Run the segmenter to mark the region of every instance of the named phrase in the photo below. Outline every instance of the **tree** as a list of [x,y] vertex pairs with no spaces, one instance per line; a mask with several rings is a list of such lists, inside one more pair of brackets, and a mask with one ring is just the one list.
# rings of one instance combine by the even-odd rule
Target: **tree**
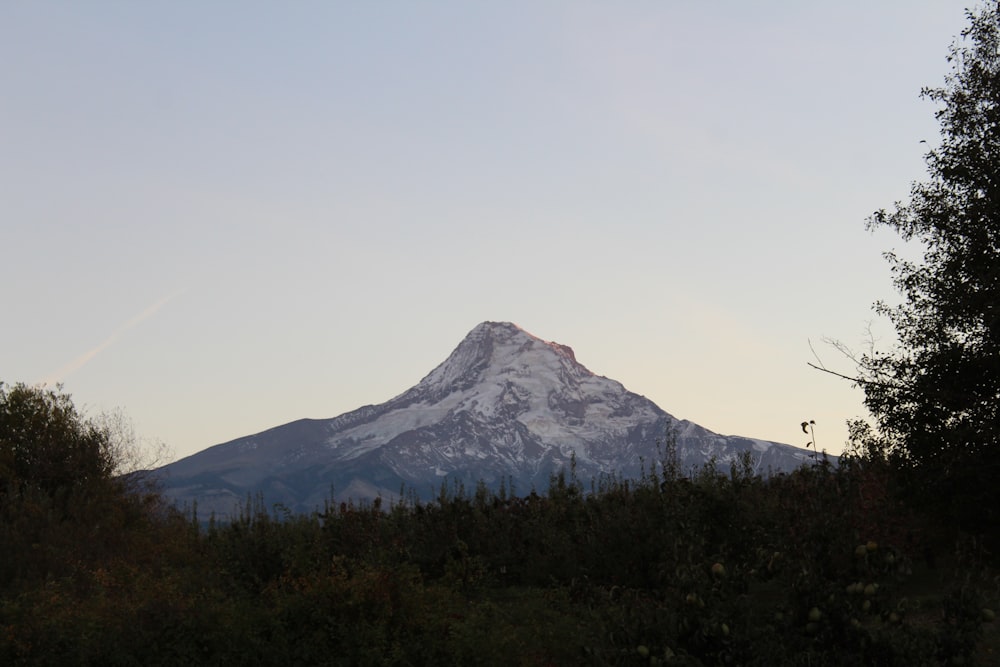
[[925,88],[920,95],[940,105],[935,114],[941,129],[941,144],[925,154],[929,180],[912,184],[909,203],[896,203],[893,211],[879,210],[868,220],[868,228],[890,227],[905,240],[922,244],[923,262],[908,261],[888,252],[895,286],[903,298],[901,305],[876,304],[876,310],[891,320],[900,344],[888,353],[873,352],[861,357],[859,383],[878,428],[880,452],[894,464],[914,491],[938,504],[954,498],[955,517],[974,528],[997,527],[1000,447],[1000,184],[1000,2],[995,1],[981,9],[967,12],[969,25],[951,47],[948,59],[952,68],[941,88]]
[[12,386],[0,383],[0,568],[0,596],[35,586],[39,581],[66,576],[92,564],[105,564],[125,553],[152,553],[152,544],[162,547],[162,536],[157,527],[157,519],[167,515],[156,493],[127,472],[143,458],[130,425],[119,412],[88,419],[78,412],[69,395],[53,389],[17,384]]
[[92,422],[84,420],[77,412],[69,395],[47,389],[18,384],[8,388],[0,382],[0,493],[10,494],[29,489],[36,489],[51,495],[77,488],[107,482],[112,478],[116,466],[110,433]]
[[10,386],[0,382],[0,495],[29,487],[51,494],[61,490],[113,481],[124,490],[141,492],[148,489],[147,473],[170,457],[166,446],[160,442],[150,443],[139,438],[130,419],[121,409],[102,413],[92,418],[84,418],[76,409],[69,394],[61,393],[61,387],[55,390],[18,384]]

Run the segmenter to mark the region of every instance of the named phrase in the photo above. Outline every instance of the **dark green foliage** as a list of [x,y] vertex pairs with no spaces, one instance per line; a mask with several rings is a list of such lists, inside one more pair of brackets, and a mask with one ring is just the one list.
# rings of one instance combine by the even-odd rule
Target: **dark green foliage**
[[[78,561],[78,546],[64,545],[73,568],[0,591],[0,664],[167,665],[174,664],[463,665],[797,665],[934,665],[975,658],[988,591],[980,585],[991,576],[973,553],[949,554],[949,573],[925,591],[927,573],[912,574],[921,544],[890,541],[925,526],[889,505],[875,518],[860,511],[885,483],[882,472],[850,463],[838,469],[824,463],[768,480],[739,472],[724,477],[708,467],[690,480],[661,470],[634,481],[605,478],[588,494],[572,476],[554,479],[550,495],[500,496],[479,488],[471,497],[458,488],[432,503],[389,506],[343,504],[309,516],[291,516],[250,502],[235,522],[202,527],[175,514],[161,514],[144,527],[123,527],[130,550]],[[51,547],[20,544],[16,548],[30,552]]]
[[147,537],[151,518],[159,506],[157,497],[133,487],[114,474],[119,465],[113,443],[114,434],[79,415],[68,395],[20,384],[10,387],[0,383],[0,560],[0,590],[16,590],[55,577],[70,576],[114,553],[126,553]]
[[[710,465],[689,479],[682,476],[669,460],[635,481],[605,476],[587,492],[572,472],[555,476],[546,495],[443,488],[436,502],[344,504],[308,515],[294,515],[251,498],[236,521],[204,525],[107,476],[86,475],[51,488],[22,474],[0,499],[0,664],[21,665],[691,665],[970,665],[983,654],[985,608],[996,606],[995,574],[982,557],[981,543],[966,539],[957,548],[939,539],[935,525],[890,499],[888,465],[849,459],[836,468],[825,462],[769,479],[752,475],[747,461],[722,476]],[[43,417],[21,431],[21,446],[31,448],[33,427],[45,444],[53,419],[69,435],[88,432],[68,403],[49,395],[34,406]],[[936,549],[945,568],[924,571],[918,557],[926,545]]]
[[904,299],[900,306],[878,305],[878,310],[890,318],[899,336],[899,347],[888,354],[874,353],[862,358],[860,383],[865,393],[865,403],[877,421],[879,434],[866,440],[868,447],[895,464],[914,499],[925,498],[968,528],[995,534],[1000,528],[1000,488],[995,481],[1000,473],[1000,258],[1000,5],[994,1],[969,15],[970,25],[951,49],[952,71],[942,87],[925,89],[922,95],[940,105],[936,114],[941,126],[941,143],[925,156],[930,180],[912,185],[910,202],[876,212],[868,222],[871,227],[890,226],[906,240],[920,243],[924,251],[922,262],[906,261],[889,252],[895,285]]
[[52,497],[59,496],[63,499],[78,489],[104,484],[110,480],[114,467],[110,452],[108,434],[79,416],[68,395],[19,384],[9,388],[0,382],[0,494],[10,495],[36,489]]

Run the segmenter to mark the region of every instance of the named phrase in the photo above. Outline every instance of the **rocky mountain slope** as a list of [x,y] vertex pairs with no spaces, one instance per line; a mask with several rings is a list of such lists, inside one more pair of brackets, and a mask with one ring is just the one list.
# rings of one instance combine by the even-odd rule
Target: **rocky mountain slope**
[[295,512],[321,508],[326,500],[389,498],[398,496],[402,487],[421,498],[436,496],[443,482],[451,488],[459,481],[469,490],[481,481],[496,489],[502,482],[518,493],[546,490],[551,475],[575,462],[577,477],[587,483],[598,475],[612,473],[629,478],[662,459],[666,441],[674,442],[682,471],[699,467],[713,457],[722,467],[748,451],[756,470],[789,470],[811,460],[811,453],[788,445],[735,436],[723,436],[687,421],[677,420],[644,397],[628,391],[619,382],[593,374],[578,362],[570,347],[542,340],[508,322],[484,322],[473,329],[445,361],[415,386],[383,404],[363,407],[328,420],[301,420],[206,449],[158,470],[165,494],[183,505],[197,502],[200,515],[228,515],[250,495],[262,494],[266,504],[280,503]]

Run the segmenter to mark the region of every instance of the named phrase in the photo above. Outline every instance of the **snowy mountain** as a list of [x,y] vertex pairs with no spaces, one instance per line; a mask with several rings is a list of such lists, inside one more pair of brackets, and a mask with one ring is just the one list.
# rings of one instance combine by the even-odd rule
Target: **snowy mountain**
[[165,495],[183,504],[197,502],[200,514],[228,515],[251,494],[262,493],[266,504],[279,503],[297,512],[321,508],[327,499],[397,497],[402,487],[424,499],[436,495],[443,482],[451,487],[458,481],[471,490],[480,480],[495,489],[502,481],[518,493],[546,490],[550,475],[566,468],[575,457],[577,477],[586,482],[606,472],[632,478],[662,458],[666,439],[673,439],[682,470],[696,469],[713,457],[721,466],[732,462],[743,452],[750,452],[757,470],[790,470],[812,459],[810,452],[787,445],[741,437],[719,435],[688,421],[677,420],[644,397],[628,391],[618,382],[592,373],[579,363],[570,347],[541,340],[509,322],[484,322],[473,329],[445,361],[415,386],[381,405],[366,406],[329,420],[301,420],[210,448],[159,469]]

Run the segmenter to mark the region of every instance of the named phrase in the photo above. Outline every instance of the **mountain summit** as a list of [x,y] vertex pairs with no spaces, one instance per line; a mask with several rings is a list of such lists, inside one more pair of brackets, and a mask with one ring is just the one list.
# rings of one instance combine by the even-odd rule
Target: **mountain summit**
[[197,501],[199,510],[228,514],[250,494],[262,494],[266,503],[281,503],[292,510],[307,511],[322,506],[326,499],[366,499],[396,496],[403,487],[424,498],[435,495],[442,484],[463,483],[468,489],[481,481],[494,488],[504,481],[518,493],[546,489],[550,476],[575,461],[577,477],[586,480],[606,472],[630,477],[662,458],[662,447],[669,437],[675,442],[679,462],[685,470],[714,459],[722,465],[749,451],[756,469],[788,470],[808,461],[809,453],[791,446],[734,436],[721,436],[692,423],[675,419],[646,398],[628,391],[619,382],[596,375],[579,363],[570,347],[541,340],[509,322],[483,322],[467,334],[450,356],[412,388],[380,405],[363,407],[329,420],[301,420],[213,447],[160,469],[165,495],[183,503]]

